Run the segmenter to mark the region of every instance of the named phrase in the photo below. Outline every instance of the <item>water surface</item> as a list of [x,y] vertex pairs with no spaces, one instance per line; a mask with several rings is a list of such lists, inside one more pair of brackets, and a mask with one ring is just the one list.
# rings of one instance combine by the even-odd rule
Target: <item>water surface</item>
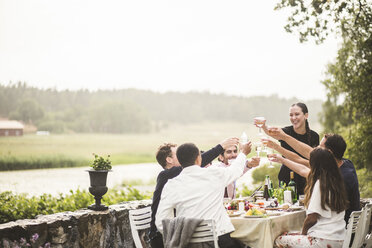
[[[39,195],[46,193],[54,195],[58,195],[60,193],[69,193],[70,190],[75,190],[79,188],[88,190],[90,182],[89,181],[89,176],[87,170],[91,167],[80,167],[78,168],[62,168],[29,170],[13,171],[0,172],[0,191],[12,191],[15,193],[27,193],[31,195]],[[156,182],[156,177],[162,169],[162,167],[155,163],[145,163],[143,164],[117,165],[113,166],[112,172],[109,172],[107,182],[108,187],[113,187],[126,181],[140,180],[147,185],[141,186],[134,186],[142,191],[148,191],[153,192],[155,186],[147,183],[151,181]],[[236,181],[238,187],[244,184],[250,186],[252,181],[251,176],[252,169]]]

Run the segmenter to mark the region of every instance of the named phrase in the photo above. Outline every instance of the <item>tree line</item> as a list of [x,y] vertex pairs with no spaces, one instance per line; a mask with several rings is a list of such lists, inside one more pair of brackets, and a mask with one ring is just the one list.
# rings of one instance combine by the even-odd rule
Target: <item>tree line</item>
[[[325,86],[327,91],[327,98],[323,105],[321,121],[325,132],[332,132],[342,134],[347,141],[348,147],[346,156],[352,159],[358,168],[372,168],[372,99],[371,95],[372,91],[372,6],[370,0],[339,0],[335,1],[317,0],[308,1],[302,0],[278,0],[276,10],[285,9],[290,12],[285,30],[296,33],[299,37],[300,42],[305,42],[312,38],[318,44],[322,43],[331,34],[335,34],[342,42],[337,54],[336,60],[326,66],[326,79],[322,82]],[[366,171],[370,181],[370,172]]]
[[[72,91],[68,90],[60,91],[53,89],[41,89],[30,86],[22,82],[0,85],[0,117],[17,120],[34,125],[40,130],[44,130],[56,133],[71,132],[125,133],[139,133],[157,131],[173,123],[196,123],[204,121],[216,121],[220,122],[233,121],[251,123],[255,116],[264,116],[272,123],[288,123],[288,107],[299,100],[295,98],[289,99],[284,99],[275,95],[266,97],[262,96],[246,97],[230,96],[222,94],[213,94],[206,92],[196,92],[180,93],[176,92],[158,93],[146,90],[129,89],[115,90],[102,90],[94,91],[82,90]],[[321,110],[321,100],[311,100],[306,103],[311,111],[312,123],[318,122],[318,114]]]

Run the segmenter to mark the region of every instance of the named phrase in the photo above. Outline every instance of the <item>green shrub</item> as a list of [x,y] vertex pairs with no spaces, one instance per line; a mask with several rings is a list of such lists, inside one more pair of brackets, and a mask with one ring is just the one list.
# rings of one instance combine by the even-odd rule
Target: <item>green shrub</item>
[[81,167],[89,165],[89,160],[81,158],[77,158],[60,155],[54,155],[56,156],[30,157],[26,157],[6,156],[0,157],[0,171],[21,170],[35,169],[52,168],[58,168]]
[[98,155],[93,153],[94,157],[94,159],[93,163],[89,166],[93,168],[93,170],[108,170],[112,169],[110,158],[110,155],[108,155],[106,159],[101,156]]
[[268,175],[269,175],[274,187],[275,188],[279,187],[278,178],[279,171],[282,164],[274,163],[274,168],[268,168],[268,164],[262,165],[255,169],[254,170],[252,173],[253,183],[255,185],[261,184],[263,185],[264,184],[265,176]]
[[[74,192],[72,189],[69,194],[60,194],[59,196],[55,197],[50,194],[44,194],[40,196],[34,196],[30,197],[26,194],[15,194],[9,191],[1,192],[0,195],[0,223],[5,223],[10,221],[14,221],[18,219],[31,219],[41,214],[45,215],[50,214],[67,211],[73,211],[84,208],[94,203],[94,198],[88,191],[79,189]],[[110,205],[122,202],[136,200],[148,199],[152,196],[149,194],[142,194],[136,189],[129,186],[125,186],[127,187],[110,189],[104,196],[102,200],[103,204]]]
[[372,198],[372,173],[365,168],[357,170],[357,174],[359,183],[360,197],[363,198]]
[[251,196],[252,192],[253,194],[253,189],[248,188],[248,186],[244,184],[243,183],[242,188],[238,188],[238,194],[236,195],[240,195],[244,197],[249,196]]

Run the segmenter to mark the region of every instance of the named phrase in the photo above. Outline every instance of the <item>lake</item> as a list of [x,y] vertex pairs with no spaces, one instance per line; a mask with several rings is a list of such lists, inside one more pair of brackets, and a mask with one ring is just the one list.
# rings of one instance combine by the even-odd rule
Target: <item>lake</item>
[[[0,191],[12,191],[15,193],[27,193],[31,195],[39,195],[46,193],[54,195],[58,195],[60,193],[69,193],[70,189],[75,190],[79,188],[88,190],[90,182],[88,172],[85,171],[91,167],[81,167],[77,168],[40,169],[34,170],[8,171],[0,172]],[[108,174],[107,184],[110,188],[122,183],[124,181],[128,182],[141,180],[145,185],[135,187],[142,191],[148,191],[152,192],[155,188],[156,178],[162,167],[155,163],[145,163],[143,164],[117,165],[113,166],[112,172]],[[250,186],[252,181],[251,176],[251,169],[237,181],[237,186],[244,184]],[[149,185],[149,182],[153,182],[154,183]]]

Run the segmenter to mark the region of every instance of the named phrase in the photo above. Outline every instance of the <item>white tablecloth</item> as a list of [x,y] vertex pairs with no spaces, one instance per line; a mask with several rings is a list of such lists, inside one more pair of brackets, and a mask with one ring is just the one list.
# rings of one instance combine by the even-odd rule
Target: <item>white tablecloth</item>
[[245,218],[243,215],[238,217],[232,217],[231,221],[235,228],[235,232],[231,233],[231,237],[238,239],[248,246],[255,248],[272,248],[274,243],[275,238],[284,232],[293,231],[300,231],[306,216],[306,210],[299,210],[301,211],[289,212],[283,212],[283,214],[279,216],[273,216],[265,218]]

